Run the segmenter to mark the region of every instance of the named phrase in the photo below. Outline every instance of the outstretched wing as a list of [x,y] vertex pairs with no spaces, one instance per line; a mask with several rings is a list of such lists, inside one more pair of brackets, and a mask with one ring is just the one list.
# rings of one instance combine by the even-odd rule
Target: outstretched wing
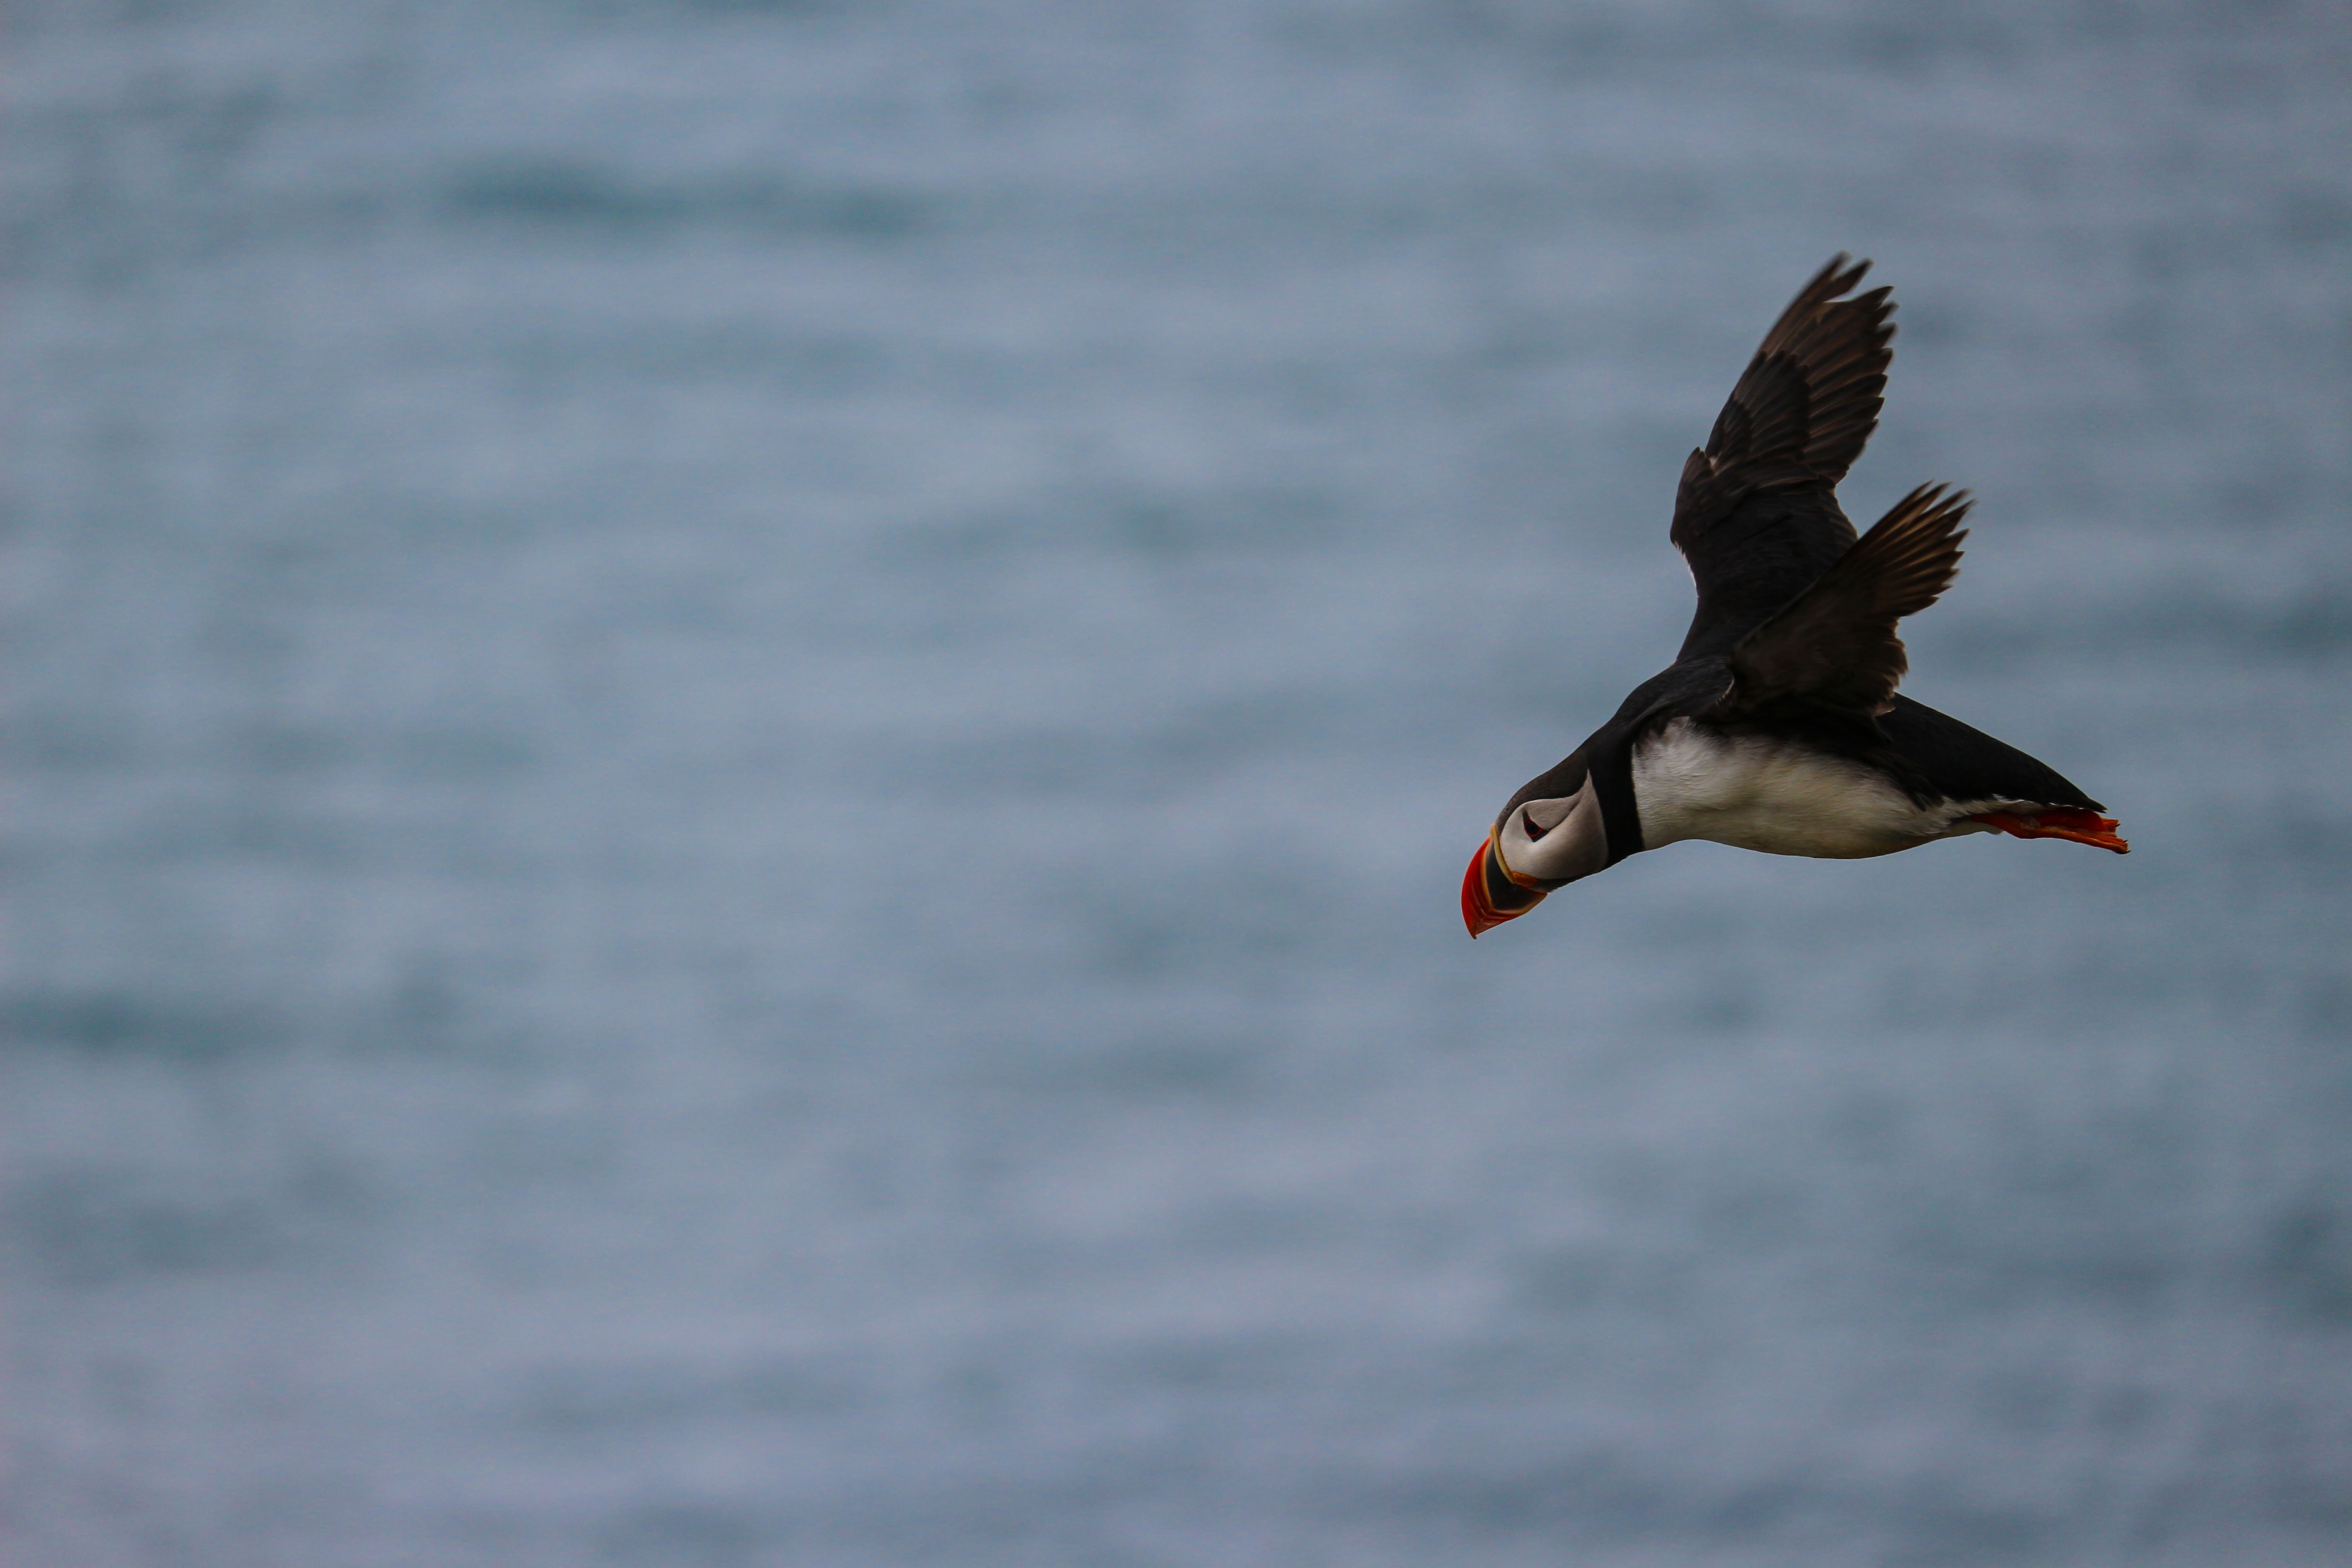
[[1966,531],[1958,526],[1971,504],[1966,490],[1948,493],[1939,486],[1923,486],[1904,499],[1811,585],[1737,643],[1727,656],[1733,686],[1713,710],[1717,717],[1736,718],[1793,706],[1864,714],[1885,712],[1908,662],[1895,623],[1934,603],[1956,577]]
[[1688,563],[1698,590],[1698,606],[1680,657],[1717,651],[1783,605],[1827,569],[1854,541],[1855,531],[1837,505],[1833,491],[1875,427],[1892,352],[1891,290],[1883,287],[1846,300],[1870,266],[1839,254],[1804,287],[1769,331],[1730,395],[1704,447],[1690,454],[1681,479],[1670,538]]

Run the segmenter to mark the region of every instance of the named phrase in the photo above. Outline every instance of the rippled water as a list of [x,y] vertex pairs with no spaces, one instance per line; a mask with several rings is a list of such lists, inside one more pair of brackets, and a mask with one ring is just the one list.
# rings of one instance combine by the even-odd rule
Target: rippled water
[[[8,47],[6,1184],[8,1534],[23,1564],[2321,1564],[2352,1553],[2352,973],[2347,413],[2352,413],[2352,30],[2328,7],[1369,5],[220,4],[19,6]],[[1911,629],[1914,693],[2048,759],[2122,815],[2135,855],[1974,838],[1874,863],[1787,862],[1695,844],[1637,858],[1472,946],[1454,884],[1492,810],[1672,655],[1689,587],[1664,537],[1675,474],[1771,314],[1833,249],[1873,254],[1904,305],[1888,419],[1845,494],[1864,520],[1931,477],[1981,497],[1962,583]]]

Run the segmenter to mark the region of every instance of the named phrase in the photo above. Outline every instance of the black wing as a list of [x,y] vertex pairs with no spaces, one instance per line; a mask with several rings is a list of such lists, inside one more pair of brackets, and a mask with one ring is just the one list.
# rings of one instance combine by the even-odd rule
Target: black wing
[[1937,710],[1898,694],[1877,722],[1898,765],[1894,770],[1922,804],[1937,799],[1972,800],[1994,799],[2101,811],[2105,806],[2040,760]]
[[1891,289],[1882,288],[1845,300],[1870,266],[1839,255],[1807,284],[1771,329],[1731,394],[1703,449],[1693,452],[1682,474],[1670,535],[1697,584],[1698,606],[1680,658],[1719,651],[1822,574],[1853,542],[1856,533],[1837,505],[1833,491],[1875,427],[1891,355]]
[[1733,718],[1798,708],[1876,715],[1889,710],[1895,688],[1907,669],[1907,656],[1895,630],[1897,621],[1933,604],[1956,577],[1966,531],[1958,526],[1971,504],[1966,491],[1946,492],[1943,486],[1923,486],[1910,493],[1812,584],[1738,642],[1727,656],[1733,686],[1712,711],[1715,717]]

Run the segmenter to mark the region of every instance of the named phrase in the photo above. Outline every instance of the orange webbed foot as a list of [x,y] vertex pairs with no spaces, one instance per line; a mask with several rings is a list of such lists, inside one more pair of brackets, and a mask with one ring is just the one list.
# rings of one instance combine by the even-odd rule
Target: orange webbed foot
[[2129,852],[2129,844],[2115,833],[2120,822],[2084,808],[2051,807],[2030,813],[1990,812],[1979,814],[1968,819],[2021,838],[2054,837],[2097,847],[2121,854]]

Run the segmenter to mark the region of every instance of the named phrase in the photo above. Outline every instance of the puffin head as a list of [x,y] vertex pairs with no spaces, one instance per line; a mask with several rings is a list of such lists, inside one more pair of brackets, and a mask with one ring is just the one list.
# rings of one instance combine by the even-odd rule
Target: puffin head
[[1463,915],[1471,937],[1527,912],[1552,890],[1606,868],[1609,847],[1599,802],[1580,752],[1521,789],[1501,813],[1466,869],[1462,890]]

